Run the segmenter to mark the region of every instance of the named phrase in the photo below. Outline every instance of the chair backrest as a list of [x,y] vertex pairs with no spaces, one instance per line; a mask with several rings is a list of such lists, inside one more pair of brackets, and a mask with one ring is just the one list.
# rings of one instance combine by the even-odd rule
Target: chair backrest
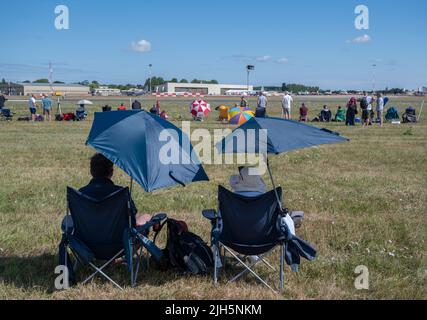
[[[229,245],[235,244],[242,247],[249,246],[274,246],[280,237],[280,233],[277,227],[278,218],[281,213],[274,190],[257,197],[246,197],[231,192],[220,185],[218,195],[219,205],[219,209],[222,220],[222,231],[220,237],[220,241]],[[277,188],[278,194],[281,200],[282,194],[282,188]]]
[[67,188],[67,198],[69,210],[73,220],[74,226],[74,235],[88,246],[94,253],[96,258],[104,260],[108,260],[123,248],[123,235],[125,230],[130,227],[129,213],[130,193],[128,188],[123,188],[103,199],[99,200],[89,197],[71,188]]

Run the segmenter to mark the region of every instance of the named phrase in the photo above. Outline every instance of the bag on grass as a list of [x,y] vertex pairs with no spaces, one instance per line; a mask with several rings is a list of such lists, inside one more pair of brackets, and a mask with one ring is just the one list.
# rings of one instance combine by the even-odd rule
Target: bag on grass
[[63,114],[63,120],[66,121],[75,121],[75,117],[76,118],[74,113],[67,113]]
[[368,102],[365,96],[364,99],[363,97],[360,103],[360,106],[362,110],[367,110],[368,106]]
[[165,264],[169,267],[176,268],[183,272],[195,275],[206,275],[214,265],[213,255],[211,250],[207,244],[197,235],[188,231],[187,224],[183,221],[168,219],[160,228],[157,232],[153,242],[155,242],[158,235],[164,225],[166,224],[168,229],[167,244],[164,253],[167,260]]

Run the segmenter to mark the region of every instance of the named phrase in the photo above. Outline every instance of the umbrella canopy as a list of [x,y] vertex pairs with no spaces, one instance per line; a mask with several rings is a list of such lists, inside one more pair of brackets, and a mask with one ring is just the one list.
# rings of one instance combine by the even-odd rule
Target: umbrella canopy
[[76,105],[93,105],[93,103],[91,101],[87,100],[81,100],[77,102]]
[[[325,129],[321,129],[301,123],[289,120],[274,118],[253,118],[235,130],[221,141],[217,145],[218,150],[223,153],[249,154],[253,153],[262,154],[276,154],[322,145],[348,141],[348,139],[339,136],[339,134]],[[282,209],[282,203],[276,189],[268,158],[267,159],[267,166],[271,181],[276,194],[276,198],[280,208]],[[235,139],[242,134],[245,139]],[[236,143],[240,140],[247,143]],[[253,143],[251,143],[251,137],[253,137]]]
[[[209,180],[199,160],[192,154],[193,148],[187,136],[178,128],[169,122],[144,111],[128,111],[95,113],[95,119],[87,143],[110,160],[141,185],[145,191],[150,192],[179,184],[183,185],[193,182]],[[166,161],[165,157],[175,158],[175,161]],[[165,135],[163,140],[159,138],[167,132],[174,133]]]
[[197,118],[202,119],[207,116],[208,116],[211,111],[211,109],[210,105],[207,101],[203,100],[194,100],[190,105],[190,111],[193,116],[193,117]]
[[230,119],[229,123],[235,125],[242,125],[255,116],[255,114],[250,109],[246,110],[242,110],[241,108],[234,108],[229,111],[229,115]]
[[[320,145],[329,144],[347,141],[349,140],[342,137],[338,134],[330,131],[290,120],[275,118],[252,118],[241,126],[233,131],[233,133],[224,138],[217,146],[218,150],[223,153],[261,153],[278,154],[295,150],[312,147]],[[256,138],[252,147],[247,143],[238,145],[235,138],[237,133],[241,133],[247,135],[247,131],[253,131]],[[260,136],[261,130],[266,130],[267,136],[266,141],[261,141]]]

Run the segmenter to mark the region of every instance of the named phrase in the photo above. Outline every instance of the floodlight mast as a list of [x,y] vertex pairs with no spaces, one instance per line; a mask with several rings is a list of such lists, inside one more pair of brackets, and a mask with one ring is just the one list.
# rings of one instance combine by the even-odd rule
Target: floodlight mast
[[249,83],[250,71],[251,71],[255,70],[255,66],[251,65],[247,65],[246,70],[247,68],[247,89],[249,92]]
[[154,65],[150,64],[149,65],[149,91],[151,95],[152,93],[152,66]]
[[376,69],[377,65],[375,64],[372,65],[373,71],[373,92],[375,95],[376,87]]

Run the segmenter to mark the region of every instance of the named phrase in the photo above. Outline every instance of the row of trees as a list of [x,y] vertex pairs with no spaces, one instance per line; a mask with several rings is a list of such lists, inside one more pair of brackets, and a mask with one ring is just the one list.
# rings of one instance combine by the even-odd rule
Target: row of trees
[[[148,78],[143,85],[139,84],[128,84],[124,85],[110,84],[103,84],[113,89],[128,90],[132,88],[144,89],[148,89],[150,86],[150,78]],[[187,79],[183,79],[179,80],[177,78],[173,78],[168,81],[161,77],[155,77],[155,76],[151,78],[151,88],[162,85],[168,82],[181,83],[190,83]],[[77,83],[81,85],[89,86],[92,90],[100,87],[102,85],[98,81],[94,81],[90,82],[86,80]],[[214,84],[218,84],[218,80],[208,80],[210,81],[194,79],[190,82],[193,83],[199,83]]]
[[317,92],[321,89],[317,86],[308,86],[300,84],[289,84],[283,83],[282,86],[282,91],[287,91],[296,93],[299,92]]

